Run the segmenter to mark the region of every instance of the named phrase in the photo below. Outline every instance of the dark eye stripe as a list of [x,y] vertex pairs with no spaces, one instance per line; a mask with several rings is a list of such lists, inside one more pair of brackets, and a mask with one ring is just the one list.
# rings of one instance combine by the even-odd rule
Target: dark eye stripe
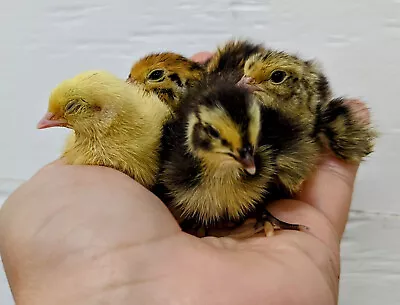
[[172,89],[156,88],[155,87],[154,92],[158,95],[167,95],[170,100],[171,100],[175,99],[175,95]]
[[200,70],[200,71],[202,70],[200,66],[196,63],[195,62],[191,62],[189,66],[189,71]]
[[248,68],[249,70],[254,66],[255,62],[254,61],[252,62],[248,65]]
[[227,153],[228,155],[236,160],[237,159],[235,155],[232,153]]
[[169,77],[171,80],[172,81],[176,83],[179,87],[183,87],[182,81],[181,80],[177,73],[173,73],[175,74],[171,74]]

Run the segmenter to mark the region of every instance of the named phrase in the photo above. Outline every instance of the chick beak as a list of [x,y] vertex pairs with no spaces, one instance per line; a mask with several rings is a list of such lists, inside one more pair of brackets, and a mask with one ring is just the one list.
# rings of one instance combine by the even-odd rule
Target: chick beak
[[256,172],[256,168],[254,158],[254,156],[249,153],[246,153],[244,156],[237,160],[242,164],[242,165],[245,171],[249,173],[250,175],[254,175]]
[[237,83],[236,85],[240,87],[244,88],[252,92],[259,90],[259,89],[255,84],[255,79],[251,77],[244,75]]
[[63,127],[67,126],[67,122],[65,119],[57,117],[54,113],[49,112],[48,111],[38,123],[37,125],[37,129],[43,129],[53,127]]

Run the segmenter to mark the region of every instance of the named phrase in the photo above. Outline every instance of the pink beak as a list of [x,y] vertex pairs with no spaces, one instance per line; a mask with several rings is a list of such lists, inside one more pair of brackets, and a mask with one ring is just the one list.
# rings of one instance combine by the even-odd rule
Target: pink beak
[[238,83],[237,81],[237,86],[244,88],[252,92],[259,90],[258,87],[254,84],[254,78],[244,75],[239,81]]
[[67,121],[64,119],[57,118],[56,115],[50,112],[47,112],[44,116],[38,123],[37,125],[37,129],[43,129],[53,127],[63,127],[67,126]]
[[244,170],[250,174],[250,175],[254,175],[256,172],[256,168],[255,164],[254,157],[250,155],[245,156],[245,157],[238,160],[242,165]]

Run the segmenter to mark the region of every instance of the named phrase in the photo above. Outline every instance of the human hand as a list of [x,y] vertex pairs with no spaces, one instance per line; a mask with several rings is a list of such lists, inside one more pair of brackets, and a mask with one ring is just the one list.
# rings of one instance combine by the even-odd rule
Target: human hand
[[269,238],[257,237],[245,240],[209,237],[199,239],[182,232],[167,208],[152,194],[128,177],[112,169],[92,166],[69,166],[57,161],[45,167],[9,197],[0,212],[0,251],[16,304],[44,305],[51,304],[196,304],[337,304],[340,260],[339,245],[347,220],[354,182],[358,166],[346,164],[329,156],[325,156],[316,172],[305,185],[297,200],[281,200],[268,207],[273,215],[287,222],[306,224],[310,232],[282,231]]

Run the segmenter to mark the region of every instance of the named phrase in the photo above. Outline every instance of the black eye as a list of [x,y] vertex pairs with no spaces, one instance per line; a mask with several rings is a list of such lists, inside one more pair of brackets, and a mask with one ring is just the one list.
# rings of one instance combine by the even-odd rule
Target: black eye
[[286,72],[278,70],[272,73],[270,78],[273,83],[278,84],[282,83],[286,78],[287,75]]
[[161,80],[164,76],[164,71],[160,69],[156,70],[153,70],[153,71],[149,73],[148,78],[150,80],[157,81]]
[[213,127],[209,125],[206,128],[207,133],[211,136],[215,138],[219,138],[220,134],[219,134],[218,130],[217,130]]
[[73,100],[73,101],[68,102],[65,107],[65,112],[70,113],[77,111],[81,106],[77,101]]

